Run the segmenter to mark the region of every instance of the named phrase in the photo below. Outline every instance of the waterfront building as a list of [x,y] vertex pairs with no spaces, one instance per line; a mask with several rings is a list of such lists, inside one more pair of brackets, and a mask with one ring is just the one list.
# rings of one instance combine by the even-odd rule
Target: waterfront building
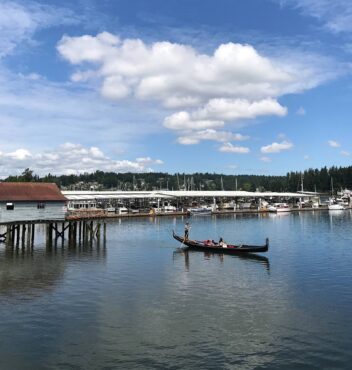
[[66,198],[59,189],[56,184],[50,183],[37,183],[27,182],[10,183],[4,182],[0,184],[0,223],[28,221],[36,221],[55,220],[60,221],[65,219],[66,209]]

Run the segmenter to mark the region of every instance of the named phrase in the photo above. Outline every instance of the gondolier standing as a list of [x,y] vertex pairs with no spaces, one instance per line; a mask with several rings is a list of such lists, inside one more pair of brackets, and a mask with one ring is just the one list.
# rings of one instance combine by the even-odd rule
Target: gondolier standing
[[184,230],[184,239],[187,240],[188,240],[189,235],[189,231],[191,227],[189,223],[187,222],[186,222]]

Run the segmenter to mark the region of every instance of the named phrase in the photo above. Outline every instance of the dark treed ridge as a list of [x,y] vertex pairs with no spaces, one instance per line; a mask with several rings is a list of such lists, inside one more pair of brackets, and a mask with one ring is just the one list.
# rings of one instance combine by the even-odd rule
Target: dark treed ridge
[[13,182],[22,182],[26,181],[49,182],[55,183],[63,189],[84,190],[92,188],[102,190],[106,189],[129,190],[154,190],[158,189],[181,190],[216,190],[275,191],[288,191],[293,192],[301,190],[302,178],[305,191],[330,192],[333,186],[334,192],[343,188],[352,188],[352,166],[347,167],[336,167],[316,169],[308,169],[303,172],[290,172],[283,176],[253,175],[230,175],[211,173],[195,173],[191,174],[181,173],[171,174],[159,172],[137,173],[120,173],[99,171],[74,175],[48,175],[41,177],[34,174],[32,170],[26,169],[20,176],[10,176],[2,181]]

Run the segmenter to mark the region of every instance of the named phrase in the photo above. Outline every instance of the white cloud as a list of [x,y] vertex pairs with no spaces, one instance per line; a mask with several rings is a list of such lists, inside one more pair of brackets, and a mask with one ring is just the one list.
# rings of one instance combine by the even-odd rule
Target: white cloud
[[308,155],[304,155],[304,160],[309,160],[310,158],[310,156]]
[[287,114],[287,109],[283,107],[276,101],[272,99],[265,99],[254,103],[244,99],[211,99],[205,106],[190,113],[185,111],[175,113],[165,118],[164,123],[165,127],[175,130],[198,130],[216,128],[224,126],[226,121],[233,121],[256,118],[258,116],[270,115],[283,116]]
[[223,121],[215,120],[197,120],[193,119],[189,113],[185,111],[181,111],[165,118],[164,122],[164,126],[170,129],[175,130],[202,130],[206,129],[222,127],[225,123]]
[[250,137],[240,134],[236,133],[236,134],[230,132],[224,131],[218,131],[211,129],[204,130],[192,132],[192,131],[187,132],[184,136],[180,136],[177,141],[181,144],[186,145],[198,144],[201,141],[206,140],[210,140],[219,142],[240,141],[246,140]]
[[269,145],[261,147],[261,152],[264,153],[278,153],[282,151],[291,149],[293,146],[293,144],[287,141],[283,141],[280,143],[275,142]]
[[160,165],[164,163],[163,161],[159,159],[155,160],[149,157],[138,157],[140,158],[136,158],[136,162],[142,164],[142,165],[146,165],[159,164]]
[[101,76],[104,84],[108,81],[112,89],[116,84],[117,91],[123,89],[141,99],[156,99],[161,101],[167,106],[182,107],[207,101],[212,98],[250,98],[254,100],[282,94],[291,83],[296,83],[296,76],[285,71],[284,66],[279,66],[268,58],[261,56],[251,45],[246,45],[229,43],[220,45],[215,51],[213,55],[200,54],[190,46],[166,42],[158,42],[148,45],[139,39],[130,39],[122,40],[109,33],[105,32],[94,37],[87,35],[76,37],[64,36],[58,44],[58,50],[63,57],[73,64],[77,65],[89,62],[96,66],[97,75]]
[[[154,123],[162,119],[161,112],[144,105],[142,110],[138,110],[128,102],[119,107],[102,98],[90,89],[73,89],[70,83],[53,83],[44,78],[30,79],[25,76],[10,72],[0,66],[0,128],[2,133],[0,137],[0,147],[7,152],[12,152],[18,148],[26,148],[31,151],[40,148],[54,147],[66,141],[79,142],[86,146],[94,145],[110,153],[123,150],[133,150],[140,155],[145,149],[146,144],[142,142],[146,136],[160,131],[160,127]],[[139,123],[143,120],[143,124]]]
[[8,158],[19,161],[23,161],[31,157],[31,153],[28,150],[24,149],[18,149],[13,152],[7,153],[2,153],[2,155],[4,158]]
[[267,162],[268,163],[272,161],[272,159],[268,157],[264,156],[260,157],[260,160],[264,162]]
[[340,152],[341,155],[346,156],[350,156],[351,155],[350,152],[343,150]]
[[139,39],[123,39],[105,31],[95,36],[86,35],[77,37],[64,36],[57,45],[57,49],[63,58],[80,68],[72,74],[72,81],[82,83],[92,79],[101,81],[101,93],[104,97],[114,100],[132,98],[142,101],[148,100],[160,102],[165,108],[177,110],[164,119],[164,126],[177,132],[180,143],[194,143],[199,141],[185,138],[185,132],[218,129],[228,123],[238,122],[242,127],[245,120],[252,120],[258,117],[272,115],[281,117],[287,115],[287,108],[278,103],[278,98],[284,94],[301,92],[316,86],[332,76],[317,70],[315,59],[287,57],[285,60],[261,55],[252,45],[229,43],[219,45],[212,54],[201,54],[191,46],[162,41],[148,44]]
[[98,147],[85,147],[79,144],[66,143],[53,150],[40,153],[36,152],[31,152],[26,149],[18,149],[12,153],[0,152],[0,176],[4,177],[10,174],[19,173],[25,168],[30,167],[36,174],[44,175],[49,173],[56,174],[65,174],[91,172],[98,170],[120,172],[149,172],[153,170],[148,166],[159,165],[163,163],[160,159],[154,160],[150,157],[138,158],[134,161],[128,160],[118,160],[107,157]]
[[341,146],[339,142],[338,144],[338,142],[333,140],[329,140],[328,143],[329,146],[335,148],[337,148]]
[[270,98],[252,102],[245,99],[225,99],[222,98],[218,99],[211,99],[204,107],[193,113],[193,118],[209,119],[213,119],[225,121],[233,121],[245,119],[252,119],[258,116],[270,115],[285,116],[287,113],[287,108],[283,107],[275,100]]
[[235,146],[229,142],[225,143],[219,148],[220,153],[221,152],[232,153],[242,154],[246,154],[250,152],[250,149],[247,147]]
[[54,25],[73,24],[79,22],[79,17],[75,15],[69,10],[58,7],[41,4],[33,1],[26,0],[26,6],[22,2],[10,1],[5,0],[0,2],[0,58],[1,58],[13,52],[16,47],[22,42],[32,42],[31,38],[36,31]]
[[303,14],[311,16],[323,22],[326,28],[334,33],[347,32],[352,31],[352,3],[347,0],[284,0],[278,0],[283,5],[287,4],[295,7],[301,10]]

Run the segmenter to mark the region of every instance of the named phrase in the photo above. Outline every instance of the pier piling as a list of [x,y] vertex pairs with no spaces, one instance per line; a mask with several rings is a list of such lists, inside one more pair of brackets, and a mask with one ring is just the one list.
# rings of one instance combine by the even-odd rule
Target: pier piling
[[70,247],[75,247],[83,244],[92,246],[93,242],[100,243],[101,231],[101,224],[104,223],[104,244],[106,240],[106,226],[105,222],[99,220],[83,219],[84,220],[54,221],[34,221],[0,224],[0,242],[6,243],[6,246],[20,248],[20,245],[23,250],[33,248],[35,244],[35,230],[36,224],[45,224],[45,242],[47,247],[57,246],[59,239],[61,239],[63,248],[65,244],[65,239]]

